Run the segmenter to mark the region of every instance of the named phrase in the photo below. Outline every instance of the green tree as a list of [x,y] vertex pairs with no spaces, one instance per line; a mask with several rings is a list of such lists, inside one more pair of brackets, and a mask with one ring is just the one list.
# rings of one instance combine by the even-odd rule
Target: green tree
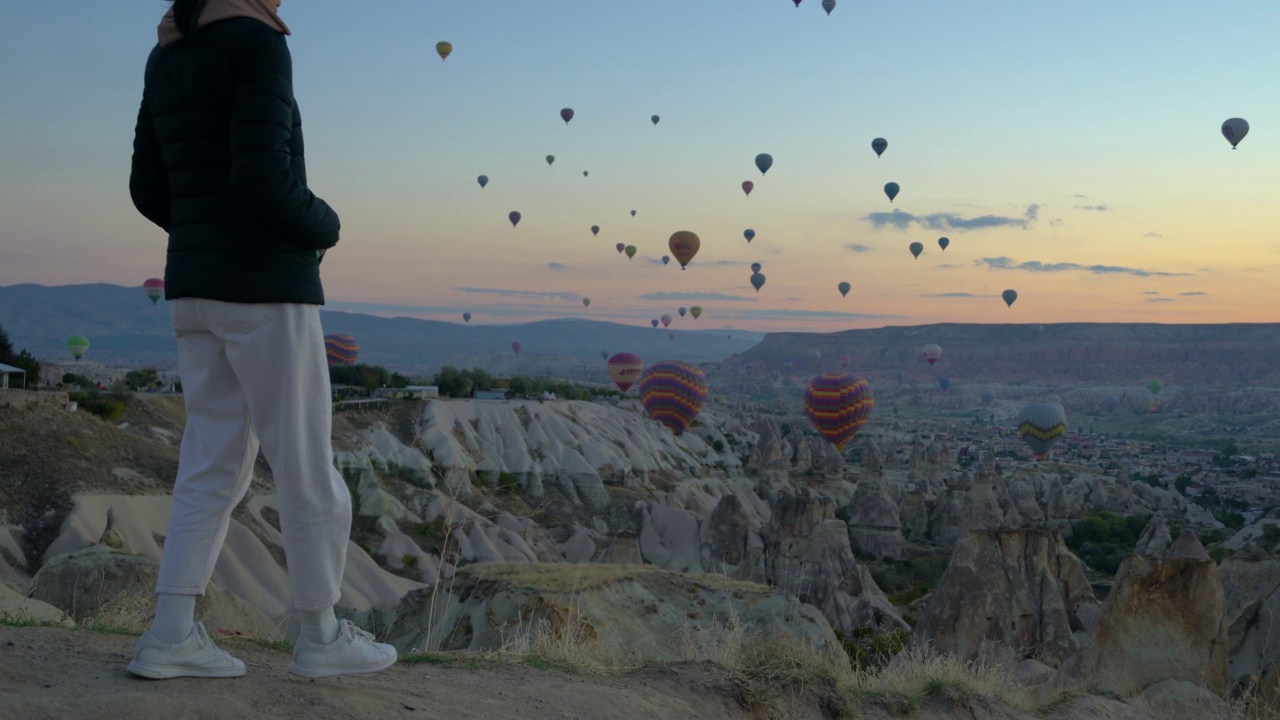
[[132,370],[125,374],[124,383],[128,388],[133,390],[146,388],[155,385],[159,380],[159,372],[154,369],[148,368],[141,370]]
[[[0,363],[13,366],[25,371],[25,381],[27,387],[36,387],[39,383],[41,363],[26,349],[16,352],[6,331],[0,326]],[[21,380],[18,380],[19,386],[21,386]]]

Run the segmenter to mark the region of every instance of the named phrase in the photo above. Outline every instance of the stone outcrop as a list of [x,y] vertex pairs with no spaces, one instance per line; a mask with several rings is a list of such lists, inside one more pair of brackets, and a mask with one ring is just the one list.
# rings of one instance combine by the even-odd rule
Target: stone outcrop
[[1050,666],[1058,666],[1079,647],[1075,631],[1085,630],[1082,610],[1096,603],[1082,564],[1066,547],[1059,532],[1041,529],[979,530],[971,532],[956,545],[950,564],[929,598],[924,613],[912,634],[912,642],[967,659],[982,658],[1011,662],[1032,657]]
[[1225,611],[1230,644],[1229,675],[1232,683],[1258,683],[1269,673],[1274,680],[1280,660],[1280,556],[1253,550],[1241,552],[1223,561],[1220,570],[1225,600]]

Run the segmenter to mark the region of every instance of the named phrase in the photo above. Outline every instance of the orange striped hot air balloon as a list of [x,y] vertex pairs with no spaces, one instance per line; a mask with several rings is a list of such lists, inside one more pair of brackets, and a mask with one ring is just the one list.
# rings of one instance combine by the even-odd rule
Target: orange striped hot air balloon
[[874,398],[870,386],[864,379],[848,374],[825,374],[813,377],[806,389],[804,403],[807,416],[825,440],[833,444],[841,452],[847,443],[852,440],[869,418],[874,407]]
[[638,390],[642,404],[651,418],[657,420],[672,430],[674,434],[680,435],[700,412],[708,392],[708,385],[704,374],[697,366],[681,361],[662,361],[649,366],[641,375],[638,384]]
[[335,365],[353,365],[358,357],[359,345],[352,336],[344,334],[329,334],[324,337],[324,341],[328,365],[331,367]]

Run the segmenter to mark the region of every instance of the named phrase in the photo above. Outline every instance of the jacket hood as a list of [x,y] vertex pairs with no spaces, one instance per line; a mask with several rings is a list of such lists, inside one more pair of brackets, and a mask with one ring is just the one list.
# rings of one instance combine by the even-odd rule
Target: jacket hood
[[[218,21],[236,17],[247,17],[256,19],[285,35],[291,35],[289,28],[278,15],[275,2],[271,0],[207,0],[197,21],[197,29]],[[158,27],[158,38],[161,46],[169,46],[183,38],[173,18],[173,8],[170,8],[163,17]]]

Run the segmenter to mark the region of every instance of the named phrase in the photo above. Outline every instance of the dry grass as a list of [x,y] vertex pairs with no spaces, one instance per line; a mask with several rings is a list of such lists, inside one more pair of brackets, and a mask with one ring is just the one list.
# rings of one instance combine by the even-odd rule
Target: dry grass
[[[286,645],[284,624],[271,621],[251,604],[230,593],[223,593],[210,589],[197,603],[196,620],[204,624],[212,637],[234,637],[250,639],[271,647]],[[139,636],[148,629],[154,616],[156,601],[155,594],[150,592],[133,592],[119,595],[100,606],[93,617],[85,618],[80,626],[95,631]]]

